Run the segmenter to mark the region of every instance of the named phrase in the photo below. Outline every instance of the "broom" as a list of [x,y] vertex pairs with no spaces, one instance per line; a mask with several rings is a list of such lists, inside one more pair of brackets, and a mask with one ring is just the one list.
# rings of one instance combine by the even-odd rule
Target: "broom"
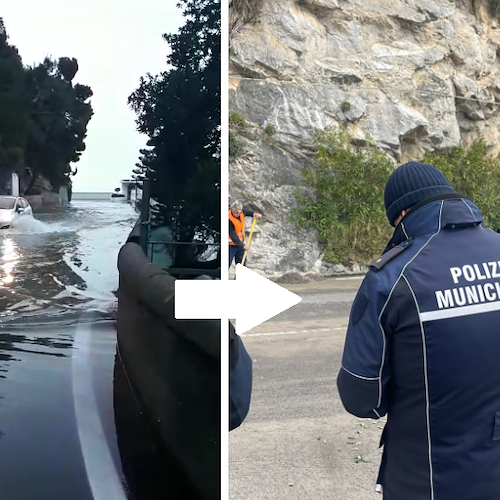
[[[249,236],[248,242],[247,244],[249,248],[250,244],[253,232],[256,224],[257,218],[254,218]],[[248,252],[248,250],[246,250],[243,257],[241,264],[242,265],[244,265]]]

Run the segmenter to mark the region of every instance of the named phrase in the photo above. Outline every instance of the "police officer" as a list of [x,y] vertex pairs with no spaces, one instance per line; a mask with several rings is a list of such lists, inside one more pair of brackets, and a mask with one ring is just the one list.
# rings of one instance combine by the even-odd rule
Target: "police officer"
[[248,413],[250,404],[252,387],[252,361],[245,348],[241,339],[236,333],[234,327],[230,321],[229,325],[230,341],[230,431],[240,426]]
[[390,223],[396,228],[385,253],[373,263],[358,292],[351,311],[341,369],[337,381],[339,393],[347,411],[359,417],[379,419],[387,414],[387,422],[382,435],[384,450],[376,490],[383,493],[384,500],[488,500],[500,497],[500,235],[484,227],[482,214],[472,201],[454,191],[442,173],[433,166],[410,161],[395,170],[388,180],[385,190],[385,208]]

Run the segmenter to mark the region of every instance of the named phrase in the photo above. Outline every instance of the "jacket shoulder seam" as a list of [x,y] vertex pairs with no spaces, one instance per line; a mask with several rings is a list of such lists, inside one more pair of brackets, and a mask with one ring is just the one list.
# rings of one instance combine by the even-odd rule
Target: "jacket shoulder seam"
[[380,313],[378,319],[379,326],[383,337],[383,351],[379,373],[379,397],[377,405],[377,408],[381,406],[383,393],[382,382],[382,374],[385,362],[386,345],[387,339],[386,333],[382,323],[382,317],[395,289],[396,285],[404,274],[405,270],[430,242],[434,237],[440,233],[441,229],[441,218],[443,205],[444,201],[441,201],[438,230],[430,235],[429,237],[410,260],[404,265],[398,277],[394,282]]

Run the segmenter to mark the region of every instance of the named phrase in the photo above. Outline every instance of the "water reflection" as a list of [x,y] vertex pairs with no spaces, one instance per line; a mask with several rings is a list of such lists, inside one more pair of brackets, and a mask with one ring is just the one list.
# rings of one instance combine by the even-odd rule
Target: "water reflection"
[[[61,243],[53,240],[45,245],[34,246],[32,237],[27,241],[20,237],[13,239],[9,237],[8,241],[0,243],[0,304],[1,316],[5,316],[10,312],[19,315],[18,313],[38,310],[47,309],[50,304],[71,305],[82,302],[66,293],[70,287],[81,290],[86,288],[83,280],[71,270],[65,262],[61,250]],[[60,296],[61,292],[65,292],[66,296]],[[50,310],[45,312],[50,314]]]
[[[59,349],[66,349],[72,347],[72,343],[44,337],[36,337],[32,338],[22,335],[0,334],[0,353],[4,353],[4,351],[16,352],[20,352],[58,357],[68,357],[69,354],[62,353],[57,351]],[[31,349],[24,347],[20,347],[19,344],[25,344],[49,348],[45,350],[41,349]]]
[[[8,371],[9,362],[12,361],[18,361],[13,355],[0,351],[0,379],[5,379]],[[0,399],[2,399],[2,396],[0,396]]]
[[[68,384],[76,373],[71,371],[75,356],[88,366],[91,385],[82,384],[86,391],[93,390],[97,405],[95,417],[102,419],[102,424],[119,473],[126,484],[127,496],[136,500],[160,500],[173,499],[208,500],[191,483],[176,457],[166,447],[155,422],[145,410],[144,402],[139,394],[134,391],[118,354],[113,358],[115,351],[114,337],[110,328],[112,322],[101,325],[93,323],[93,334],[89,339],[90,344],[79,343],[72,329],[53,329],[46,335],[39,331],[34,335],[11,331],[7,333],[0,328],[0,436],[2,450],[19,468],[30,465],[31,455],[38,456],[38,449],[51,450],[54,463],[73,462],[79,478],[82,472],[80,464],[81,448],[73,427],[75,422],[74,391]],[[86,491],[78,491],[78,478],[70,473],[62,481],[64,488],[77,490],[71,498],[75,500],[89,500]],[[0,483],[10,492],[13,484],[22,491],[17,498],[30,498],[24,495],[31,485],[7,480],[4,476]],[[49,463],[36,462],[35,472],[45,471],[50,476],[57,468]],[[26,432],[32,440],[28,448],[9,455],[13,448],[22,442]],[[56,426],[66,440],[63,446],[51,437]],[[49,499],[55,483],[48,483],[43,489]],[[111,434],[115,435],[116,445],[112,445]],[[84,392],[84,400],[90,393]]]
[[[90,499],[81,452],[81,444],[76,430],[73,379],[74,357],[87,362],[98,405],[98,414],[106,421],[105,432],[113,425],[112,376],[115,335],[95,324],[112,316],[107,299],[101,299],[101,293],[90,293],[97,287],[83,271],[95,269],[111,282],[117,274],[113,252],[129,231],[131,216],[116,209],[106,209],[107,205],[90,202],[86,206],[76,204],[67,211],[56,211],[39,217],[47,220],[41,228],[14,228],[1,234],[0,249],[0,470],[5,471],[0,480],[1,498],[33,498],[33,484],[25,481],[22,472],[29,470],[39,488],[45,478],[41,495],[45,498],[70,498],[74,500]],[[97,333],[88,352],[75,343],[76,323],[90,322]]]
[[[69,357],[70,353],[60,352],[72,347],[72,341],[61,338],[54,338],[42,336],[31,336],[9,333],[0,333],[0,379],[6,379],[11,362],[22,361],[22,359],[14,357],[13,353],[22,353],[35,354],[60,358]],[[33,346],[31,349],[29,346]]]
[[92,202],[82,206],[77,204],[69,209],[55,211],[48,214],[37,214],[37,220],[30,221],[29,227],[16,227],[9,230],[2,230],[0,244],[0,316],[17,315],[21,311],[15,308],[21,303],[26,310],[44,309],[51,304],[67,306],[80,305],[85,301],[81,294],[77,296],[69,296],[68,289],[84,290],[96,288],[94,281],[103,282],[102,288],[108,291],[112,289],[117,280],[114,254],[130,228],[130,215],[111,206]]
[[14,281],[14,269],[20,258],[17,248],[12,238],[8,237],[5,237],[2,242],[2,259],[3,263],[0,267],[1,271],[0,280],[0,286],[11,285]]

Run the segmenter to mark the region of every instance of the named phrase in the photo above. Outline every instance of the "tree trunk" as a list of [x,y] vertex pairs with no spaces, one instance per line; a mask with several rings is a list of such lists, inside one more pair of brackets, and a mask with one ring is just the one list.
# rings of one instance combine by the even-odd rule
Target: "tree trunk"
[[28,185],[24,191],[23,195],[30,194],[30,191],[33,189],[34,185],[38,178],[38,175],[36,174],[32,174],[31,178],[28,184]]

